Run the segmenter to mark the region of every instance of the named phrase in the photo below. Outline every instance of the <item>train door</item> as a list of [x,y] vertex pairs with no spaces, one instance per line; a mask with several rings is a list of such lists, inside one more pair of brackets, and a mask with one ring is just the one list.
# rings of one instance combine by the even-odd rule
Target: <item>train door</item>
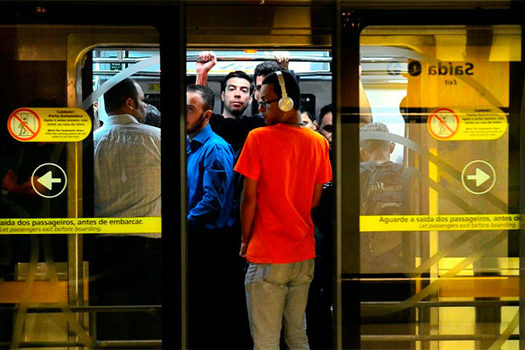
[[[519,82],[522,40],[521,25],[491,25],[490,21],[482,25],[414,25],[366,26],[353,38],[360,51],[361,82],[370,103],[371,119],[359,125],[346,126],[342,115],[342,139],[346,133],[359,136],[359,141],[345,146],[359,149],[359,168],[355,165],[343,167],[359,174],[360,202],[351,204],[343,196],[343,209],[359,212],[359,235],[354,236],[348,228],[357,229],[353,223],[343,224],[342,247],[354,247],[342,253],[342,274],[343,310],[343,342],[362,348],[444,349],[461,348],[519,348],[519,296],[520,259],[517,236],[520,231],[520,115],[522,86]],[[359,323],[344,315],[351,310],[360,312]]]
[[[1,348],[44,347],[96,348],[105,346],[124,347],[160,348],[162,339],[161,298],[163,292],[161,251],[166,242],[172,251],[171,269],[174,276],[181,276],[177,237],[165,237],[164,232],[180,232],[182,224],[177,215],[162,219],[169,206],[160,203],[169,197],[170,209],[183,204],[179,188],[161,180],[168,174],[170,179],[178,178],[180,167],[166,169],[160,147],[178,152],[181,138],[176,136],[179,129],[176,119],[154,126],[147,126],[148,134],[140,137],[131,130],[146,113],[146,104],[156,105],[160,111],[168,100],[158,90],[162,79],[164,94],[170,94],[170,101],[178,105],[179,71],[166,63],[177,64],[181,29],[177,5],[163,10],[155,6],[104,7],[103,19],[100,6],[57,4],[52,6],[2,6],[2,24],[0,31],[3,43],[0,67],[2,99],[0,110],[2,115],[0,169],[2,180],[2,194],[0,203],[1,261],[0,310]],[[96,153],[96,131],[102,131],[116,120],[109,118],[98,118],[95,102],[128,76],[139,83],[131,85],[130,106],[141,112],[119,113],[118,122],[130,125],[130,132],[119,140],[113,139],[99,159]],[[180,305],[178,301],[180,285],[171,283],[164,288],[177,300],[166,301],[174,329],[165,339],[165,346],[180,344]],[[103,58],[102,51],[130,53],[122,62],[108,54],[105,58],[113,70],[104,83],[94,80],[92,63]],[[162,142],[160,135],[169,127],[172,137]],[[173,156],[171,164],[184,164],[181,157]],[[153,261],[148,271],[141,270],[147,260]],[[144,276],[152,277],[150,284],[140,282]],[[114,175],[102,174],[110,167],[116,171]],[[12,24],[14,18],[23,20],[26,24]],[[114,199],[100,200],[111,193],[115,193]],[[141,182],[137,181],[137,174],[146,174]],[[137,10],[146,16],[141,19],[136,16]],[[64,18],[66,12],[80,14]],[[108,321],[106,316],[116,317],[118,321]],[[156,79],[155,83],[145,81],[145,77]],[[78,23],[64,26],[64,21]],[[122,148],[116,153],[120,140]],[[160,79],[160,65],[164,74]],[[148,293],[152,298],[142,299]]]
[[[300,83],[301,101],[304,111],[315,117],[323,106],[332,103],[332,52],[329,20],[332,16],[331,7],[303,6],[272,6],[262,3],[257,6],[188,6],[187,11],[187,71],[189,84],[195,82],[197,58],[200,51],[213,51],[218,59],[207,75],[207,84],[215,94],[215,113],[224,114],[224,102],[221,98],[221,83],[227,74],[234,71],[242,71],[252,81],[256,65],[276,60],[275,55],[281,55],[285,50],[289,58],[287,70],[293,71]],[[188,273],[186,277],[187,346],[191,348],[252,348],[246,308],[246,297],[244,291],[244,270],[247,264],[239,256],[240,229],[237,222],[236,228],[225,232],[216,238],[193,231],[187,233],[186,258]],[[313,313],[313,323],[322,324],[323,330],[329,329],[317,340],[320,347],[327,348],[332,339],[330,316],[322,321]],[[256,99],[254,94],[241,117],[252,118],[264,122],[258,112]],[[202,337],[204,327],[209,337]],[[324,309],[330,314],[330,303]],[[230,22],[224,18],[236,18]],[[311,326],[312,331],[320,328]],[[326,278],[331,280],[331,274]]]

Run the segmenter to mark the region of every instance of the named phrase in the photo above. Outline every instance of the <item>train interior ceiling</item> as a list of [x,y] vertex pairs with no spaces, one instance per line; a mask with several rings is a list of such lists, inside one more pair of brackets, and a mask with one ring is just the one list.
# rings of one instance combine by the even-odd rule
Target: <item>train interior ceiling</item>
[[[28,225],[34,234],[0,234],[0,326],[0,348],[53,347],[66,346],[84,348],[129,346],[151,348],[162,347],[158,323],[143,340],[141,333],[105,338],[106,330],[98,320],[102,313],[159,315],[168,305],[177,315],[165,316],[163,322],[173,321],[177,330],[163,336],[164,344],[188,345],[186,332],[199,326],[182,317],[197,304],[186,295],[186,258],[199,250],[199,243],[188,243],[186,226],[184,86],[195,81],[199,51],[214,51],[218,61],[209,73],[208,84],[215,93],[215,113],[222,113],[221,80],[231,71],[242,70],[252,77],[256,64],[284,55],[289,57],[288,68],[299,80],[302,106],[316,118],[323,106],[334,103],[333,169],[335,174],[330,253],[333,258],[329,286],[333,289],[327,306],[323,295],[310,299],[328,315],[329,334],[312,335],[313,345],[328,344],[335,348],[388,349],[523,349],[520,298],[523,294],[521,215],[525,197],[522,193],[525,132],[521,122],[523,85],[522,18],[500,16],[492,23],[482,6],[476,11],[457,12],[445,25],[423,10],[429,25],[406,15],[407,24],[389,19],[382,10],[376,22],[370,19],[376,10],[359,1],[367,23],[354,22],[354,8],[337,13],[329,5],[267,6],[261,0],[258,5],[223,7],[212,2],[201,6],[190,3],[184,9],[185,31],[165,13],[160,25],[153,18],[138,24],[97,25],[84,19],[81,25],[44,24],[47,8],[30,6],[36,24],[7,24],[0,26],[0,73],[2,77],[0,111],[8,125],[0,130],[0,175],[3,179],[0,206],[0,230],[10,231],[9,225]],[[108,122],[103,98],[108,89],[128,76],[136,80],[144,92],[145,100],[156,111],[156,125],[162,130],[163,202],[181,209],[172,212],[163,207],[163,217],[144,218],[143,230],[161,235],[172,250],[164,250],[164,271],[181,279],[169,290],[174,296],[163,305],[140,303],[99,305],[91,283],[106,273],[95,270],[91,258],[98,255],[97,232],[108,228],[95,219],[94,131]],[[394,211],[369,211],[363,197],[385,187],[359,188],[367,183],[363,173],[371,157],[365,145],[388,145],[387,159],[382,160],[394,169],[396,202]],[[82,139],[66,124],[62,125],[72,139],[37,139],[37,113],[58,114],[62,111],[79,114]],[[51,163],[62,169],[64,176],[50,170],[35,176],[38,166]],[[307,315],[309,328],[319,326],[316,313]],[[126,226],[117,224],[106,235],[121,234]],[[81,235],[68,230],[66,218],[73,220]],[[41,194],[33,182],[39,179],[48,190]],[[240,19],[224,24],[225,13]],[[152,16],[157,14],[155,6],[143,8]],[[257,113],[255,101],[245,114]],[[82,231],[83,218],[91,224]],[[469,20],[459,18],[464,14],[473,14]],[[247,9],[258,16],[245,16]],[[166,231],[181,233],[167,237]]]

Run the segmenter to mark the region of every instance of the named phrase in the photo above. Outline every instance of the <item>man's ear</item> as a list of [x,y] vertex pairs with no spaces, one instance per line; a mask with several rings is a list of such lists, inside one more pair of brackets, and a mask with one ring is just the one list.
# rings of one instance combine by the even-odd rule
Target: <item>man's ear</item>
[[395,143],[393,142],[390,143],[390,147],[389,150],[391,154],[393,152],[395,147]]
[[209,120],[211,117],[213,113],[213,111],[212,110],[208,110],[204,112],[204,119],[205,121],[209,121]]
[[224,102],[224,98],[225,94],[223,90],[221,93],[221,101]]
[[130,97],[128,97],[125,102],[126,107],[130,109],[131,110],[135,110],[136,106],[136,101]]

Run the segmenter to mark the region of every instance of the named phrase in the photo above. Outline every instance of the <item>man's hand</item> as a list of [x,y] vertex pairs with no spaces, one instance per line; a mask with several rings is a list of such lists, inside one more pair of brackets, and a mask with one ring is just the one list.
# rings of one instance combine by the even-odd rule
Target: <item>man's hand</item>
[[239,255],[244,258],[246,257],[247,248],[251,238],[252,232],[252,228],[255,217],[256,208],[257,186],[257,181],[244,176],[244,183],[243,190],[241,196],[241,206],[240,210],[241,218],[241,247]]
[[196,65],[196,69],[197,75],[202,74],[207,74],[217,62],[215,53],[212,51],[201,51],[199,53]]
[[12,169],[9,169],[6,174],[2,180],[2,185],[6,190],[8,192],[13,194],[30,196],[37,195],[31,183],[33,183],[36,188],[40,193],[44,193],[46,190],[44,186],[37,181],[39,177],[35,176],[21,184],[18,183],[18,177]]
[[288,51],[275,51],[273,52],[274,58],[279,66],[288,71],[290,55]]
[[243,258],[246,258],[247,249],[248,247],[248,243],[242,242],[241,242],[240,253],[239,251],[239,256]]

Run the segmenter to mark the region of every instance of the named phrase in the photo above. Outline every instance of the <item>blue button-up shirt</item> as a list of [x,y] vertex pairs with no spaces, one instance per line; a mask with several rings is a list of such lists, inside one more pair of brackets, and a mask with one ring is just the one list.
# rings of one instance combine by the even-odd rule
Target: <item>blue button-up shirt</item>
[[232,147],[212,130],[209,124],[191,140],[187,138],[187,175],[188,197],[188,208],[189,212],[187,217],[190,227],[199,227],[207,229],[218,229],[229,225],[229,221],[233,198],[234,155]]

